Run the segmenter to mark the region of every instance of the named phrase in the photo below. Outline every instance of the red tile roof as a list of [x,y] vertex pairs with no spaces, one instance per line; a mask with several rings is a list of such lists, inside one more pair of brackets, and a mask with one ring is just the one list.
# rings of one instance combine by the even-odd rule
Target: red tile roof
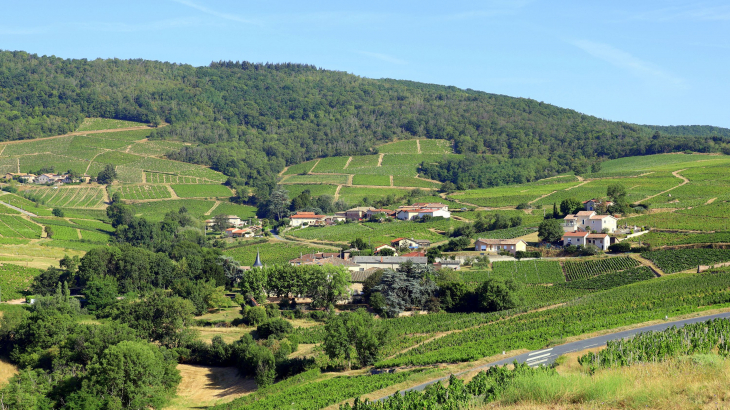
[[563,237],[586,237],[590,234],[587,232],[568,232],[564,234]]

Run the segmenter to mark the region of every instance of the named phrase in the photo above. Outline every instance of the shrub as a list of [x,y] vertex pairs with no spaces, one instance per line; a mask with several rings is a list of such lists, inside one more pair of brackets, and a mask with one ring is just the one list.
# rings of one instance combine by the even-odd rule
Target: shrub
[[621,253],[630,252],[631,250],[631,245],[630,243],[625,241],[626,242],[621,242],[613,244],[609,246],[609,251],[615,253]]
[[254,307],[246,307],[242,310],[242,314],[244,322],[249,325],[255,326],[265,322],[267,320],[267,316],[266,309],[260,306]]
[[262,324],[257,327],[259,338],[263,339],[267,339],[272,336],[277,339],[282,339],[294,330],[293,326],[289,322],[285,320],[280,318],[276,318]]

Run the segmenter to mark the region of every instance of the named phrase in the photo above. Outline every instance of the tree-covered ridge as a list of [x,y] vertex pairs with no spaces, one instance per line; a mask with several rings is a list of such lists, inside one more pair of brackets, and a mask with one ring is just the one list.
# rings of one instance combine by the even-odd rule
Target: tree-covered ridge
[[[75,129],[85,117],[102,117],[154,123],[163,120],[172,125],[159,129],[153,136],[200,143],[199,147],[185,147],[171,158],[212,166],[228,175],[268,193],[279,171],[286,165],[324,156],[375,153],[377,144],[399,138],[423,137],[452,140],[456,153],[480,155],[463,164],[445,164],[443,172],[429,171],[429,175],[444,180],[460,181],[451,173],[468,168],[490,171],[497,166],[522,170],[523,177],[476,183],[480,186],[518,182],[569,170],[580,170],[599,157],[612,158],[678,150],[717,151],[728,145],[724,138],[662,137],[645,126],[608,121],[533,100],[408,81],[368,79],[346,73],[297,64],[254,64],[246,62],[216,62],[204,67],[144,60],[76,60],[5,51],[0,53],[0,140],[31,138],[63,133]],[[511,161],[530,158],[534,163]],[[465,178],[473,182],[476,176]]]

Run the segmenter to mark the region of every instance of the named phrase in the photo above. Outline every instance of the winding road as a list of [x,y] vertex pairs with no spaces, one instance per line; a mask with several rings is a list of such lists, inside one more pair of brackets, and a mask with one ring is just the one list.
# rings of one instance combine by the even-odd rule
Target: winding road
[[[454,373],[456,376],[467,373],[477,371],[484,370],[490,367],[499,365],[510,364],[516,361],[519,363],[526,363],[532,367],[551,364],[561,355],[606,345],[607,341],[629,338],[639,333],[651,331],[663,331],[673,326],[682,327],[686,325],[710,320],[720,318],[730,318],[730,312],[721,313],[674,321],[668,321],[664,323],[642,327],[638,328],[595,337],[548,348],[534,351],[507,358],[463,371],[458,373]],[[403,395],[407,391],[422,391],[427,387],[438,382],[448,380],[448,376],[430,381],[401,391]],[[377,400],[383,400],[391,396],[387,396]]]

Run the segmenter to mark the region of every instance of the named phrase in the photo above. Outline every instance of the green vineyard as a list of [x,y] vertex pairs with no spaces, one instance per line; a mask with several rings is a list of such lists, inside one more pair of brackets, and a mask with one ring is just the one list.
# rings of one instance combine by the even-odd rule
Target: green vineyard
[[564,262],[565,277],[569,281],[591,278],[605,273],[618,271],[632,268],[641,264],[636,260],[630,257],[611,257],[611,258],[583,261],[576,261],[568,260]]

